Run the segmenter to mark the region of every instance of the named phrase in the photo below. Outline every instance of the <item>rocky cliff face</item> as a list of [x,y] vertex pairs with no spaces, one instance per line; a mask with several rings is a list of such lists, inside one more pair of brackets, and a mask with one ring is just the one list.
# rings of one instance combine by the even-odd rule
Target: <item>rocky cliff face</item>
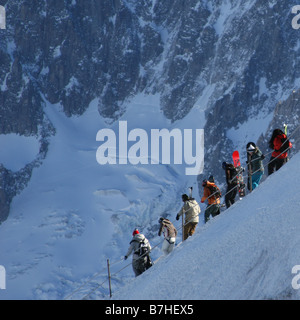
[[[1,0],[0,4],[6,7],[6,29],[0,31],[0,134],[13,133],[38,136],[41,144],[40,159],[25,170],[28,178],[33,167],[47,155],[48,136],[55,133],[43,111],[45,101],[55,104],[59,102],[67,116],[83,114],[90,102],[97,98],[99,102],[99,113],[110,121],[117,120],[132,97],[138,93],[159,93],[161,97],[161,108],[166,116],[173,121],[181,119],[196,105],[206,110],[206,172],[213,172],[218,180],[224,179],[219,165],[234,147],[226,131],[259,115],[272,113],[279,101],[286,99],[299,84],[299,32],[291,27],[292,18],[290,1],[228,0],[168,0],[164,1],[148,0],[64,0],[39,1],[21,0]],[[1,168],[2,180],[0,221],[6,218],[11,198],[26,184],[23,172],[13,173]],[[277,110],[274,114],[274,126],[278,115]],[[299,108],[292,111],[299,113]]]

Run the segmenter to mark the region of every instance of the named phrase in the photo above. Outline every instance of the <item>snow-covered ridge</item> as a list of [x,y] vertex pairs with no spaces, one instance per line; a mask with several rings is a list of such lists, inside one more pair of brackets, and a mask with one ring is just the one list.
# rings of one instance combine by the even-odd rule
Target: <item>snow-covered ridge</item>
[[[96,160],[96,134],[99,129],[108,126],[98,114],[96,102],[91,104],[84,116],[68,118],[61,112],[59,106],[48,105],[46,112],[56,129],[56,135],[52,137],[47,157],[41,166],[35,169],[28,187],[14,199],[10,218],[0,226],[1,256],[0,264],[7,268],[7,289],[0,291],[0,298],[17,299],[63,299],[101,270],[103,271],[96,280],[72,298],[79,299],[86,295],[98,284],[104,281],[106,285],[88,297],[92,299],[107,299],[106,265],[107,257],[112,261],[120,261],[127,250],[133,228],[137,227],[150,238],[153,246],[161,241],[157,236],[157,220],[161,215],[168,216],[173,220],[181,205],[180,194],[187,191],[187,187],[193,185],[196,198],[199,194],[195,178],[184,176],[184,168],[171,166],[100,166]],[[200,299],[209,298],[297,298],[297,292],[291,286],[291,270],[300,256],[297,250],[298,237],[299,177],[299,154],[277,173],[270,177],[254,192],[205,226],[201,220],[196,235],[181,245],[168,257],[160,259],[156,265],[135,281],[130,266],[113,280],[113,299]],[[155,111],[157,100],[149,102],[148,97],[141,97],[128,110],[124,117],[130,120],[131,127],[149,128],[154,125],[171,129],[175,127],[184,128],[188,125],[195,126],[202,111],[197,108],[182,121],[171,123]],[[170,277],[175,286],[168,289],[155,287],[165,277]],[[139,296],[135,296],[132,286],[142,286],[141,280],[147,283],[140,291]],[[177,281],[178,274],[186,275],[187,288]],[[160,247],[153,252],[153,258],[157,259],[161,254]],[[113,271],[123,266],[121,261]]]
[[[195,197],[199,196],[196,177],[185,177],[183,166],[100,166],[96,160],[96,132],[104,127],[117,131],[118,120],[127,121],[129,128],[141,128],[148,131],[154,128],[205,129],[205,175],[214,174],[218,182],[225,182],[220,162],[231,159],[233,149],[243,150],[248,140],[255,141],[261,136],[259,146],[266,149],[268,137],[273,128],[288,122],[291,131],[299,122],[299,92],[293,95],[293,90],[299,88],[299,31],[292,29],[291,1],[193,0],[156,1],[115,1],[114,6],[108,6],[104,1],[92,0],[62,1],[53,6],[42,1],[32,8],[26,0],[12,0],[7,2],[8,17],[7,30],[1,30],[0,113],[2,133],[17,132],[27,137],[3,136],[0,142],[2,150],[13,141],[18,153],[1,154],[0,162],[13,171],[31,162],[30,170],[25,170],[26,179],[15,179],[18,173],[1,170],[1,180],[0,201],[8,207],[13,194],[19,193],[12,203],[9,219],[0,226],[1,263],[7,270],[7,289],[0,292],[0,298],[28,299],[62,299],[101,269],[105,270],[94,282],[92,286],[106,279],[106,258],[119,262],[126,251],[134,227],[140,227],[154,244],[160,241],[157,237],[157,220],[160,215],[174,217],[181,204],[180,197],[192,184]],[[127,268],[115,281],[114,290],[132,280],[132,268]],[[106,297],[108,288],[102,287],[88,298],[101,299]],[[275,193],[267,197],[271,203],[282,195]],[[276,103],[289,97],[290,101],[275,109]],[[40,146],[44,156],[33,161]],[[91,288],[86,288],[75,299],[87,294]],[[295,141],[292,152],[300,149]],[[26,147],[25,152],[18,148],[19,143]],[[207,239],[199,235],[203,246]],[[157,250],[152,254],[157,258],[161,252]]]
[[278,172],[267,179],[259,188],[206,225],[198,228],[196,234],[178,247],[168,256],[159,260],[157,264],[139,277],[131,281],[123,288],[115,292],[112,299],[153,299],[157,300],[182,299],[300,299],[300,293],[295,284],[298,280],[292,269],[300,263],[300,222],[299,215],[300,193],[299,189],[300,173],[299,166],[300,154],[298,154]]

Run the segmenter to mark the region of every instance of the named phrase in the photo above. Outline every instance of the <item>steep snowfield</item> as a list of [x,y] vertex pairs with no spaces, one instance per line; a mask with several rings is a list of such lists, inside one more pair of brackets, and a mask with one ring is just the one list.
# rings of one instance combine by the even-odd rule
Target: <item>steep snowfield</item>
[[[180,196],[190,186],[194,186],[194,194],[199,202],[196,177],[184,175],[186,165],[116,165],[100,166],[96,160],[96,151],[100,144],[96,140],[97,131],[108,127],[118,133],[118,122],[107,125],[96,110],[98,104],[95,100],[83,116],[67,118],[58,106],[48,104],[46,113],[56,129],[56,135],[51,138],[49,151],[43,164],[34,170],[28,187],[14,199],[9,218],[0,227],[0,265],[6,269],[6,290],[0,290],[0,299],[108,299],[107,258],[111,261],[113,299],[200,299],[213,298],[232,299],[299,298],[299,292],[292,288],[291,283],[294,276],[291,272],[294,265],[300,264],[300,254],[299,184],[300,178],[299,155],[295,156],[285,167],[268,179],[253,193],[207,224],[203,224],[203,212],[206,205],[202,205],[201,221],[194,236],[176,247],[170,256],[159,259],[154,267],[135,280],[129,261],[122,260],[128,248],[133,228],[137,227],[148,237],[155,248],[152,255],[155,261],[161,256],[161,239],[157,235],[158,225],[157,220],[162,214],[173,220],[181,205]],[[159,97],[141,96],[132,101],[122,120],[128,120],[128,129],[141,128],[149,132],[151,128],[183,129],[204,127],[205,119],[201,108],[195,108],[180,122],[170,123],[159,110]],[[176,225],[179,229],[181,224],[175,220]]]
[[[34,169],[33,174],[27,188],[14,199],[9,217],[0,227],[0,263],[6,270],[6,290],[0,290],[0,299],[63,299],[97,273],[101,274],[94,281],[72,298],[79,299],[92,290],[94,286],[106,279],[107,273],[106,269],[107,257],[114,261],[121,259],[127,250],[133,228],[138,227],[156,235],[158,216],[172,214],[178,209],[178,196],[193,184],[197,194],[196,176],[184,176],[185,165],[110,165],[100,166],[96,160],[96,152],[101,143],[96,141],[97,130],[109,127],[118,134],[118,122],[109,125],[100,117],[97,108],[98,104],[95,100],[83,116],[67,118],[61,110],[59,106],[48,104],[45,112],[56,129],[56,135],[52,137],[47,157],[40,167]],[[131,103],[125,115],[119,120],[128,120],[128,130],[141,128],[148,131],[152,128],[200,128],[202,112],[197,110],[180,123],[173,124],[165,118],[159,110],[159,99],[141,96]],[[107,286],[98,290],[91,298],[102,298],[107,296]],[[119,281],[132,276],[131,268],[127,268],[120,276]],[[155,255],[160,255],[159,249]]]
[[198,228],[196,235],[190,238],[175,249],[172,254],[160,260],[150,269],[139,277],[133,280],[124,288],[115,292],[112,299],[164,299],[300,299],[300,290],[295,290],[292,285],[292,280],[297,283],[297,275],[292,273],[292,268],[300,263],[300,187],[300,170],[299,166],[300,154],[297,154],[289,163],[278,172],[269,178],[258,188],[252,193],[206,225]]

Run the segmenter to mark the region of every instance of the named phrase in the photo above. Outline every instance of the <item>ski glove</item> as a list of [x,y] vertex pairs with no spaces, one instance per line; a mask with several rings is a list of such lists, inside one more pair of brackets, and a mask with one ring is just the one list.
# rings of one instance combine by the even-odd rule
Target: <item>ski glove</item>
[[124,260],[127,260],[128,257],[126,256],[125,255]]
[[179,219],[179,215],[177,215],[176,218],[177,222]]

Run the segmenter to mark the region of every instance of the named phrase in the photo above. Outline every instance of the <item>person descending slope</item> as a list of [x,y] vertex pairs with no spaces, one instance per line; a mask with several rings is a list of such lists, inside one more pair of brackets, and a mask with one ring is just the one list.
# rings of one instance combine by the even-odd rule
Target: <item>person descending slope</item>
[[268,175],[270,175],[281,168],[287,161],[288,163],[288,152],[291,147],[292,149],[292,144],[289,140],[284,132],[280,129],[275,129],[269,142],[269,147],[274,150],[271,156],[268,166]]
[[196,200],[192,198],[189,198],[188,195],[184,194],[182,196],[182,200],[184,204],[179,212],[176,217],[176,220],[180,220],[179,219],[181,215],[185,214],[185,223],[183,231],[184,235],[184,239],[185,241],[188,237],[193,235],[195,231],[196,227],[199,222],[199,215],[201,211],[200,207]]
[[258,186],[260,182],[264,172],[264,168],[262,160],[264,160],[265,157],[258,147],[254,142],[249,142],[246,147],[247,151],[248,176],[248,189],[252,191]]
[[220,214],[220,202],[221,194],[220,190],[213,181],[211,183],[211,178],[208,180],[203,180],[202,186],[204,187],[204,194],[201,200],[201,203],[204,203],[207,199],[208,201],[208,205],[205,211],[205,216],[204,214],[205,219],[205,223],[210,220],[209,219],[210,215],[213,217]]
[[133,253],[132,264],[133,270],[135,274],[136,277],[143,273],[145,271],[152,266],[152,263],[150,255],[151,247],[149,242],[144,235],[139,233],[138,229],[133,230],[133,239],[131,240],[129,248],[124,258],[126,260],[131,253]]
[[168,254],[174,249],[177,235],[177,231],[171,221],[165,218],[160,218],[159,221],[160,226],[158,234],[158,236],[161,236],[162,231],[164,235],[164,241],[162,246],[162,250],[166,256]]

